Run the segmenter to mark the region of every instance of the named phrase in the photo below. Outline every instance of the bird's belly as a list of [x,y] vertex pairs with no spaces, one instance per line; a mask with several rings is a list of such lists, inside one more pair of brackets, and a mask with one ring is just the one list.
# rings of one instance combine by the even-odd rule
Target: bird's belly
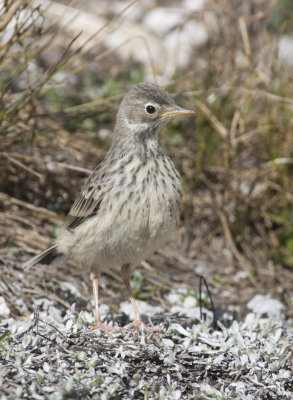
[[179,211],[179,196],[173,193],[169,197],[161,190],[152,191],[151,187],[144,197],[144,201],[135,201],[123,202],[124,206],[116,209],[112,207],[112,213],[106,208],[102,208],[97,216],[87,220],[70,232],[66,230],[61,232],[57,241],[58,250],[67,255],[76,262],[95,272],[107,271],[119,268],[124,264],[137,265],[142,260],[168,241],[177,223]]

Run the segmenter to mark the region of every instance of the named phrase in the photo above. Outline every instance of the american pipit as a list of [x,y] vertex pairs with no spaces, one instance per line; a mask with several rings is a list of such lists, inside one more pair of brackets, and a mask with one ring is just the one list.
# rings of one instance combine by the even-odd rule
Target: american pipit
[[54,245],[26,263],[25,268],[40,263],[49,263],[60,255],[65,255],[91,272],[95,302],[95,328],[108,330],[101,320],[99,310],[99,280],[101,272],[119,268],[137,319],[132,323],[137,327],[141,325],[145,328],[135,302],[130,284],[130,278],[134,267],[168,240],[178,221],[181,202],[181,183],[180,176],[171,160],[160,145],[158,138],[159,131],[173,117],[192,114],[192,111],[178,107],[168,92],[161,87],[151,83],[142,83],[135,86],[125,95],[118,111],[112,146],[104,159],[96,168],[89,177],[69,212],[64,225]]

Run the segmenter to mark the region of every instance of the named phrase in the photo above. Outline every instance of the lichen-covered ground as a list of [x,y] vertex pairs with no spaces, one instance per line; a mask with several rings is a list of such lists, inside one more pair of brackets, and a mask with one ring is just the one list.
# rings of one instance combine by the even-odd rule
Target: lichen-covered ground
[[[31,399],[147,399],[274,400],[292,399],[292,333],[293,204],[292,187],[293,123],[292,10],[291,0],[228,0],[224,2],[183,0],[98,1],[60,1],[40,2],[21,0],[0,2],[0,311],[0,400]],[[48,266],[40,265],[23,272],[22,264],[52,244],[77,193],[90,172],[103,159],[110,144],[117,109],[123,95],[135,82],[156,80],[166,86],[179,105],[196,110],[195,117],[170,123],[159,139],[182,176],[184,192],[180,224],[170,243],[159,250],[134,271],[132,287],[140,309],[148,323],[160,328],[160,332],[144,333],[125,327],[133,318],[121,277],[109,274],[101,281],[102,312],[107,323],[125,328],[114,330],[111,338],[92,330],[93,306],[89,273],[70,262]],[[211,298],[205,285],[199,289],[200,275],[207,280]],[[200,292],[204,311],[201,316],[199,306]]]
[[[206,312],[206,321],[161,314],[150,319],[161,332],[144,333],[127,326],[113,331],[111,339],[99,331],[92,331],[93,315],[86,311],[77,312],[73,305],[63,317],[57,308],[50,306],[48,310],[39,312],[37,306],[33,319],[27,322],[10,319],[1,323],[0,328],[0,400],[31,399],[48,399],[52,400],[71,399],[198,399],[280,400],[292,399],[293,388],[292,371],[292,356],[293,330],[282,316],[261,317],[252,312],[241,322],[226,319],[225,323],[218,322],[217,330],[211,328],[211,314]],[[114,317],[108,316],[108,322]]]

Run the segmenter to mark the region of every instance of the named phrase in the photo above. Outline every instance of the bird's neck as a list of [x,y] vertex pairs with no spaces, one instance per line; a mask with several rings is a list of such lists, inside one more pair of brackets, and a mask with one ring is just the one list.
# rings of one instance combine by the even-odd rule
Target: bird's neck
[[130,124],[126,121],[121,121],[117,121],[116,126],[114,130],[114,136],[112,146],[112,150],[118,151],[121,154],[125,154],[129,152],[136,154],[142,159],[146,159],[150,157],[156,156],[156,154],[162,152],[162,148],[159,142],[158,137],[158,129],[154,130],[147,124]]

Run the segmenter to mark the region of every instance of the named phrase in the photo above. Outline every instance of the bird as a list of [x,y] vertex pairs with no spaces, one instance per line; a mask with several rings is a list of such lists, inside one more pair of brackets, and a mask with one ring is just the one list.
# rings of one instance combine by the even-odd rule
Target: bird
[[172,161],[160,144],[159,133],[168,121],[178,116],[193,115],[194,111],[178,107],[173,98],[163,87],[153,83],[139,83],[131,88],[125,95],[118,109],[112,143],[104,159],[91,173],[74,202],[57,237],[55,244],[24,264],[25,269],[39,263],[48,264],[60,256],[65,256],[83,268],[87,269],[92,280],[95,309],[95,323],[92,329],[100,329],[108,333],[112,329],[102,322],[99,307],[99,283],[102,272],[119,271],[129,295],[130,301],[134,310],[135,318],[132,323],[135,328],[148,329],[141,317],[132,292],[130,281],[134,268],[155,251],[167,242],[178,224],[181,206],[182,192],[181,178]]

